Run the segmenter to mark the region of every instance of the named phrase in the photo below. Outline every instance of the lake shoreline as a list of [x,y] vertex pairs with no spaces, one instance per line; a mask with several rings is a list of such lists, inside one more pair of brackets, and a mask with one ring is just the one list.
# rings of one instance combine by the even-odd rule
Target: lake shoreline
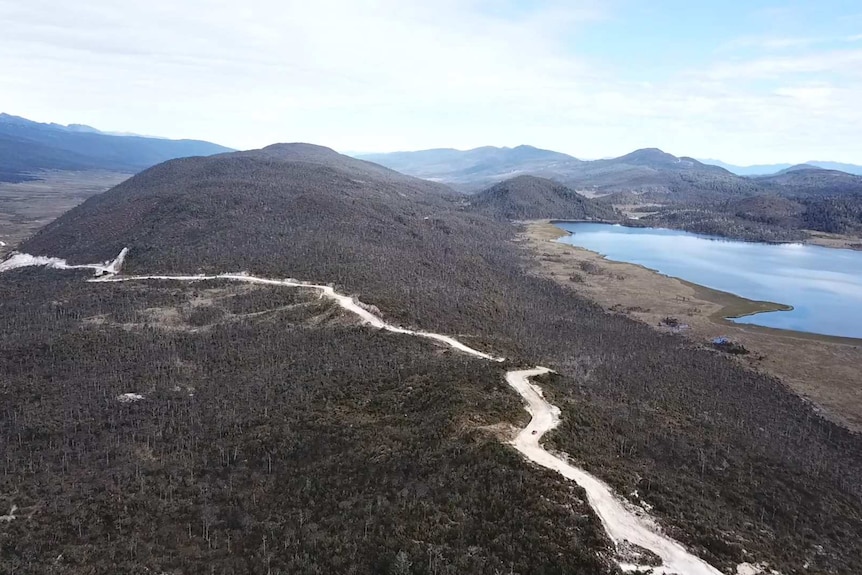
[[557,233],[558,241],[598,253],[608,261],[642,266],[650,271],[713,291],[700,297],[725,306],[717,315],[734,323],[752,325],[818,336],[862,340],[862,316],[858,312],[862,307],[862,254],[849,250],[835,250],[795,243],[778,244],[729,240],[711,235],[667,228],[635,227],[594,222],[565,223],[555,220],[550,224],[566,233]]
[[[610,313],[623,315],[650,326],[657,334],[675,334],[692,344],[714,349],[712,341],[721,336],[743,345],[751,353],[727,358],[751,369],[777,377],[798,395],[810,402],[818,413],[851,430],[862,432],[862,371],[855,366],[862,365],[862,340],[836,336],[827,336],[732,322],[721,316],[724,309],[738,305],[744,308],[753,305],[750,300],[658,273],[643,266],[609,260],[595,252],[557,241],[568,233],[546,219],[520,223],[522,227],[517,240],[528,253],[531,273],[554,281],[580,296],[592,301]],[[680,328],[673,328],[662,322],[668,317],[679,319]],[[597,269],[592,273],[583,272],[584,264]],[[575,281],[572,276],[586,276]]]
[[[719,303],[723,306],[721,310],[713,315],[715,320],[725,324],[740,325],[730,320],[753,316],[758,314],[782,311],[794,311],[794,306],[776,302],[749,299],[734,293],[716,289],[683,279],[640,264],[612,259],[599,252],[570,244],[564,244],[576,248],[591,252],[609,262],[635,266],[664,277],[672,278],[702,293],[705,299]],[[590,223],[613,224],[613,222],[590,221],[586,220],[572,221],[551,220],[548,222],[561,232],[557,239],[574,235],[570,232],[556,225],[559,223]],[[800,334],[827,337],[839,337],[807,332],[788,330],[781,330]],[[756,326],[772,329],[765,326]]]
[[[736,237],[728,235],[708,234],[697,234],[718,240],[775,245],[799,244],[834,249],[844,249],[856,251],[862,251],[862,237],[851,236],[844,234],[834,234],[812,230],[800,230],[808,235],[805,239],[797,241],[779,241],[763,239],[757,240]],[[645,225],[639,220],[631,218],[615,221],[608,220],[566,219],[551,219],[546,221],[552,225],[563,224],[580,224],[584,223],[618,225],[629,228],[637,229],[650,228],[677,231],[688,231],[682,229],[665,227],[656,225]]]

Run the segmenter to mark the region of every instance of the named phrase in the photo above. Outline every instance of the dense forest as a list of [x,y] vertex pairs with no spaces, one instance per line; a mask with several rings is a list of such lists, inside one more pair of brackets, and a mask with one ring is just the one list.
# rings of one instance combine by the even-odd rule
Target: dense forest
[[661,207],[647,206],[641,210],[651,213],[637,220],[638,225],[659,225],[693,232],[711,234],[746,240],[775,242],[800,241],[808,237],[807,230],[838,234],[862,236],[862,195],[849,195],[835,196],[824,195],[805,197],[756,196],[729,201]]
[[[31,271],[3,282],[2,423],[4,446],[0,492],[5,510],[17,505],[16,518],[0,527],[0,570],[11,573],[152,572],[223,573],[609,573],[609,568],[596,552],[608,544],[577,488],[552,474],[528,468],[484,426],[524,419],[519,401],[504,385],[501,366],[438,351],[421,341],[355,327],[351,319],[310,293],[216,285],[194,287],[82,284],[54,272]],[[37,306],[15,294],[38,274]],[[132,391],[144,398],[125,403],[117,399]]]
[[[610,573],[608,543],[577,487],[528,464],[499,442],[500,423],[522,424],[527,416],[501,377],[506,366],[489,365],[407,338],[373,332],[303,294],[269,290],[247,292],[225,285],[88,284],[69,273],[22,270],[1,275],[3,394],[3,488],[19,517],[0,527],[2,565],[16,572],[79,572],[81,564],[98,564],[103,572],[163,571],[206,572],[216,557],[226,572],[531,573]],[[625,496],[649,506],[666,530],[715,565],[730,571],[739,561],[766,562],[784,574],[862,572],[862,439],[827,421],[775,379],[746,370],[731,358],[600,309],[564,287],[530,274],[530,258],[514,240],[517,227],[473,212],[460,201],[422,182],[387,172],[373,173],[317,149],[315,158],[282,160],[272,154],[175,161],[150,170],[67,213],[23,246],[24,251],[68,257],[74,262],[106,260],[128,245],[127,272],[248,272],[334,283],[342,293],[356,294],[394,323],[451,334],[522,366],[547,365],[560,373],[542,382],[564,422],[549,441]],[[118,403],[123,393],[142,393],[142,401]]]
[[482,214],[514,220],[547,219],[559,219],[617,221],[621,219],[621,215],[608,205],[585,197],[563,185],[548,179],[531,176],[520,176],[494,185],[470,197],[470,205]]

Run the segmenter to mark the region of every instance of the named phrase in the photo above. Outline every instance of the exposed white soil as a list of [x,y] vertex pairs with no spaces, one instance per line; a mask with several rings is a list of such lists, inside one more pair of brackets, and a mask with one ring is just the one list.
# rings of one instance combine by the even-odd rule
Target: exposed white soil
[[128,252],[128,248],[124,248],[114,260],[105,262],[101,264],[70,265],[64,259],[44,256],[34,256],[27,254],[17,252],[13,252],[7,259],[0,263],[0,272],[3,272],[25,267],[42,266],[57,269],[89,269],[93,270],[98,274],[116,274],[120,272],[123,263]]
[[[550,453],[540,445],[542,435],[558,426],[560,419],[560,409],[545,400],[540,387],[530,382],[530,378],[550,373],[549,368],[537,367],[529,370],[509,371],[506,375],[506,380],[521,396],[526,402],[526,408],[532,417],[531,422],[512,440],[512,445],[531,461],[546,468],[551,469],[574,481],[585,490],[589,503],[601,520],[606,532],[617,546],[626,542],[645,548],[661,558],[663,565],[651,568],[654,574],[700,575],[721,575],[721,572],[687,551],[682,545],[662,533],[659,527],[643,510],[627,503],[615,495],[605,483],[583,470]],[[630,564],[620,564],[624,571],[638,571],[649,567]]]
[[0,522],[4,522],[9,523],[17,518],[15,514],[18,509],[17,505],[12,505],[8,514],[0,516]]
[[768,565],[758,564],[743,563],[738,565],[736,571],[736,575],[781,575],[780,572],[769,569]]
[[[637,546],[652,552],[662,560],[661,566],[639,565],[621,562],[620,567],[625,571],[642,571],[660,575],[723,575],[720,571],[686,550],[684,546],[665,534],[644,509],[627,502],[613,493],[609,486],[594,476],[568,462],[566,457],[552,454],[539,444],[543,435],[557,426],[560,420],[560,409],[545,400],[540,387],[529,380],[534,377],[551,372],[542,366],[527,370],[513,370],[506,373],[506,382],[522,396],[532,420],[509,443],[529,460],[543,467],[553,470],[574,481],[585,490],[589,503],[600,519],[608,535],[618,549]],[[370,307],[350,297],[336,292],[332,286],[309,283],[292,279],[267,279],[240,273],[212,275],[174,276],[162,275],[136,276],[117,276],[127,252],[125,248],[114,261],[95,265],[69,266],[61,259],[30,256],[26,254],[15,254],[0,265],[0,272],[27,266],[39,265],[63,269],[91,268],[103,276],[88,281],[95,282],[118,282],[151,280],[193,282],[212,280],[221,280],[319,290],[321,296],[334,300],[343,308],[359,317],[364,324],[395,333],[421,337],[436,341],[464,353],[489,361],[504,362],[505,358],[494,356],[468,346],[449,336],[429,332],[413,330],[390,324],[370,311]],[[736,575],[755,575],[768,572],[763,567],[746,563],[738,566]],[[144,398],[137,394],[128,393],[117,397],[118,401],[137,401]]]

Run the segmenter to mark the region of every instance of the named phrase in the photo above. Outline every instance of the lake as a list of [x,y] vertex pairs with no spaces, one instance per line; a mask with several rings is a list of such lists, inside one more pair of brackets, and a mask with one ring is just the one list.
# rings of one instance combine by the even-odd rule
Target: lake
[[558,223],[559,227],[573,233],[559,241],[600,253],[611,260],[639,264],[667,275],[753,300],[774,302],[793,306],[794,310],[763,313],[733,320],[742,323],[835,336],[862,338],[862,252],[796,244],[771,244],[735,241],[679,231],[653,228],[629,228],[617,225],[585,223]]

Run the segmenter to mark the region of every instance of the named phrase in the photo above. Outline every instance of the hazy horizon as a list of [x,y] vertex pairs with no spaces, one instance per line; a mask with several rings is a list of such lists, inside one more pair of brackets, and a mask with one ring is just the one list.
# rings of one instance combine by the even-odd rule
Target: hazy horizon
[[706,6],[674,0],[657,5],[641,0],[526,1],[444,0],[433,5],[416,1],[377,0],[364,5],[336,0],[313,2],[254,0],[242,5],[194,0],[180,4],[159,0],[139,5],[93,0],[82,6],[50,0],[0,0],[0,16],[7,25],[0,43],[0,110],[42,122],[86,124],[107,132],[127,132],[211,141],[238,149],[257,148],[281,141],[304,141],[364,153],[527,144],[584,158],[616,157],[640,148],[656,147],[676,155],[716,159],[736,165],[830,161],[862,164],[857,135],[862,129],[862,7],[840,0],[826,0],[815,5],[802,2],[735,1]]
[[[443,147],[412,150],[370,151],[333,149],[338,153],[357,158],[379,155],[396,154],[404,154],[442,150],[452,150],[460,152],[467,152],[483,148],[511,149],[524,146],[540,149],[546,149],[526,143],[513,146],[504,146],[484,145],[468,148]],[[836,162],[826,159],[811,159],[801,162],[778,162],[751,164],[737,164],[718,158],[692,158],[703,163],[744,169],[749,168],[798,165],[813,163],[831,163],[846,164],[856,166],[851,162]],[[73,126],[90,128],[107,135],[120,136],[129,136],[156,139],[165,139],[166,137],[153,134],[142,134],[130,132],[104,131],[97,127],[78,123],[65,124],[46,120],[36,120],[0,110],[0,115],[4,114],[43,124],[48,124],[68,128]],[[638,150],[631,150],[617,156],[592,157],[588,156],[572,156],[584,162],[615,159]],[[326,143],[308,142],[283,142],[273,142],[260,147],[278,144],[308,144],[326,146]],[[684,153],[675,153],[659,149],[661,151],[679,157],[691,157]],[[258,148],[239,148],[238,151],[256,149]],[[178,139],[199,139],[193,137]],[[546,150],[554,152],[560,152],[557,150]],[[211,142],[217,144],[220,142]]]

